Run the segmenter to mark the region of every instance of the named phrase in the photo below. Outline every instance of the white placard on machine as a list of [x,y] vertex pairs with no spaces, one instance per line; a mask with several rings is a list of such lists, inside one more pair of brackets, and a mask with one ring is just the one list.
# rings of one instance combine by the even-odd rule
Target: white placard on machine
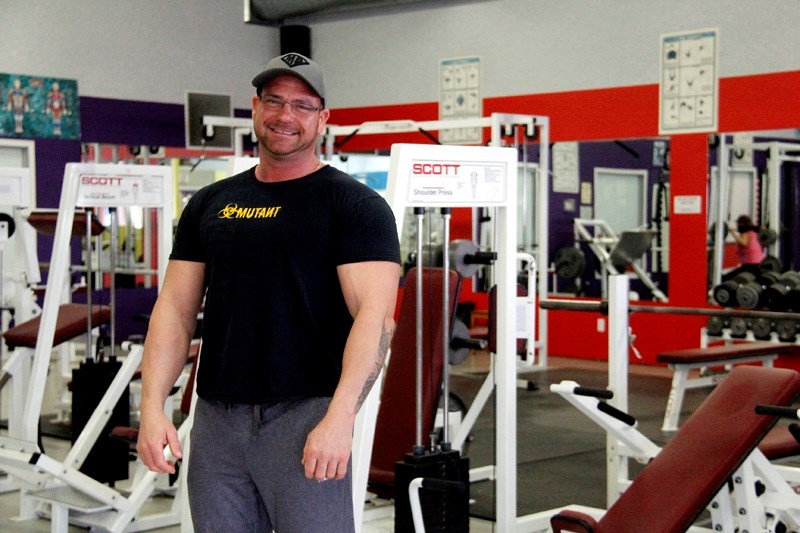
[[[516,298],[516,198],[511,194],[517,190],[517,154],[515,149],[498,147],[395,144],[392,148],[386,198],[393,211],[400,237],[407,207],[496,207],[497,259],[494,265],[497,285],[497,352],[504,355],[493,358],[496,389],[497,411],[505,414],[496,420],[496,515],[497,531],[508,532],[515,530],[516,514],[516,319],[513,314]],[[369,465],[371,442],[359,449],[358,464],[354,463],[354,502],[363,502]],[[368,399],[363,410],[377,411],[378,396],[374,394]],[[374,419],[370,428],[362,431],[367,435],[374,433]]]

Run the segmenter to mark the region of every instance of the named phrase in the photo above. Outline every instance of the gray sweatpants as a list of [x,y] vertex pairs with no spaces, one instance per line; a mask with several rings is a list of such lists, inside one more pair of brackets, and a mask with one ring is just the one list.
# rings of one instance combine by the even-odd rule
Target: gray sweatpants
[[188,477],[188,491],[194,528],[197,533],[257,533],[275,531],[279,533],[352,533],[354,529],[350,467],[344,480],[319,481],[306,479],[301,459],[307,435],[326,414],[330,398],[313,398],[267,405],[226,404],[198,399],[191,434],[191,447]]

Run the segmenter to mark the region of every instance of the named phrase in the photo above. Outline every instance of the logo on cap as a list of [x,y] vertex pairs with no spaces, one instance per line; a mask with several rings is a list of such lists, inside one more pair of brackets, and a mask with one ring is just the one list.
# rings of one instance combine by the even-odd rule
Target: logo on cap
[[290,53],[280,57],[288,66],[292,68],[304,65],[308,65],[309,63],[306,58],[298,54]]

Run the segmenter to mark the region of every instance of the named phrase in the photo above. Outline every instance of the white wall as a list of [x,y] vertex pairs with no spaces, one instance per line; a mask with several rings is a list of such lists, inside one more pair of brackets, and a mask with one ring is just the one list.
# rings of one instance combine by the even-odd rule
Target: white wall
[[800,3],[796,0],[773,0],[766,2],[739,0],[489,0],[452,7],[423,9],[386,17],[369,17],[318,24],[312,27],[314,56],[325,66],[331,107],[438,101],[438,61],[442,58],[481,55],[485,96],[529,94],[659,83],[659,40],[661,33],[717,27],[720,31],[720,73],[722,77],[800,69]]
[[0,29],[0,72],[77,79],[80,95],[168,103],[185,103],[185,91],[200,91],[233,95],[234,106],[249,108],[253,90],[249,82],[267,61],[279,53],[279,34],[277,29],[243,24],[243,2],[238,0],[1,0]]
[[[722,77],[800,69],[800,0],[670,0],[486,0],[459,5],[411,10],[392,10],[390,16],[373,15],[311,23],[313,56],[325,67],[331,107],[352,107],[438,100],[438,61],[443,58],[478,55],[483,59],[484,96],[528,94],[658,83],[659,34],[712,27],[720,28],[720,73]],[[232,94],[235,107],[248,108],[252,92],[249,81],[263,63],[280,51],[278,29],[243,24],[242,0],[4,0],[0,37],[0,71],[78,79],[81,95],[183,104],[186,90]]]

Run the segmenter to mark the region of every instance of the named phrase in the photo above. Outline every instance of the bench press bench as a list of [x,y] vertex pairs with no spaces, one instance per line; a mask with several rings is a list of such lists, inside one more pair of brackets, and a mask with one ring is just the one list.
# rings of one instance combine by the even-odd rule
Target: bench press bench
[[[743,363],[759,363],[766,367],[772,367],[775,359],[779,356],[789,356],[800,355],[800,345],[765,341],[758,341],[676,350],[659,353],[656,358],[657,362],[666,363],[673,372],[673,377],[662,427],[662,431],[677,431],[685,390],[697,388],[714,386],[727,375],[732,365]],[[690,371],[714,366],[725,367],[728,369],[717,373],[690,378]]]

